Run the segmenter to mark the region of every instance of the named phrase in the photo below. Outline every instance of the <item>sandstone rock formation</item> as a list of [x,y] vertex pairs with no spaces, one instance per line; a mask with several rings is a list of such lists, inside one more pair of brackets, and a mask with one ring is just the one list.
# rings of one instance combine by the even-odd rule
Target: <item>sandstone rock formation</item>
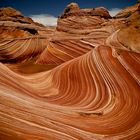
[[115,17],[118,18],[123,18],[123,17],[127,18],[128,17],[136,11],[140,5],[139,0],[138,3],[135,4],[135,5],[125,8],[118,13]]
[[10,21],[24,23],[30,24],[34,24],[42,26],[44,26],[38,23],[35,23],[32,19],[28,17],[25,17],[21,14],[22,13],[13,8],[9,7],[4,7],[6,8],[0,8],[0,21]]
[[[105,8],[81,9],[78,4],[72,3],[67,6],[62,15],[59,17],[56,29],[51,29],[46,27],[40,26],[35,23],[20,23],[12,20],[4,21],[0,21],[0,23],[5,23],[0,26],[1,35],[0,40],[0,127],[0,139],[5,140],[81,140],[140,140],[140,62],[140,28],[139,7],[129,16],[111,18]],[[34,33],[22,29],[23,27],[29,29],[34,29],[38,32]],[[16,17],[22,13],[15,11]],[[13,25],[14,28],[9,28]],[[10,24],[14,22],[16,24]]]
[[47,45],[47,41],[53,32],[53,30],[51,29],[49,29],[38,23],[35,23],[31,18],[25,17],[18,11],[15,10],[15,9],[8,7],[6,8],[0,8],[0,35],[1,33],[0,40],[0,61],[5,62],[15,62],[20,61],[20,62],[24,60],[33,58],[38,55],[45,49]]
[[41,64],[60,64],[83,54],[94,48],[94,47],[104,43],[106,38],[115,30],[113,26],[111,25],[106,25],[108,27],[104,27],[105,25],[101,25],[104,23],[108,21],[109,21],[110,16],[108,12],[105,8],[99,7],[101,8],[85,9],[80,9],[78,5],[74,3],[67,5],[62,15],[59,17],[57,26],[56,31],[53,37],[52,37],[48,46],[44,51],[36,62],[36,63]]

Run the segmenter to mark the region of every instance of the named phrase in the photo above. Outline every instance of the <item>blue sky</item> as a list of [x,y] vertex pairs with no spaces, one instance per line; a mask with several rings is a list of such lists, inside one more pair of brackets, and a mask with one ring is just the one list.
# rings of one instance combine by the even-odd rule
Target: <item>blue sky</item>
[[130,6],[136,3],[138,1],[136,0],[0,0],[0,7],[5,7],[9,6],[17,9],[23,13],[23,15],[31,17],[36,21],[46,22],[44,18],[45,17],[47,17],[50,22],[52,22],[51,21],[56,23],[57,18],[56,17],[60,15],[63,11],[66,6],[67,5],[72,2],[74,2],[78,3],[81,8],[93,8],[102,6],[107,8],[111,13],[113,15],[119,11],[121,9],[125,7]]
[[101,6],[103,6],[109,9],[116,8],[123,8],[130,5],[133,5],[138,0],[0,0],[0,7],[6,6],[10,6],[15,8],[19,10],[25,15],[27,16],[37,14],[42,14],[44,13],[52,15],[57,16],[61,14],[66,5],[72,2],[77,2],[81,8],[91,8]]

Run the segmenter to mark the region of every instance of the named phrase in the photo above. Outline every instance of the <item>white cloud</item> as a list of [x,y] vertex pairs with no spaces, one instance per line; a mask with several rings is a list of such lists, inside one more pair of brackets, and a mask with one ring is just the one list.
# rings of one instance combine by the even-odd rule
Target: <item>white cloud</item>
[[117,8],[113,8],[109,10],[109,12],[111,16],[115,16],[121,9]]
[[40,14],[38,15],[32,15],[30,16],[34,21],[42,24],[46,26],[56,26],[57,24],[57,18],[51,15],[45,14]]

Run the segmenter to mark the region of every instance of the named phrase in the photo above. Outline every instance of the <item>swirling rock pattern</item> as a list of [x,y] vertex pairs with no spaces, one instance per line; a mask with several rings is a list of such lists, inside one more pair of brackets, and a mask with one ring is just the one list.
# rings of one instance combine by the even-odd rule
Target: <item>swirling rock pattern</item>
[[40,54],[46,47],[47,42],[46,39],[47,38],[39,37],[30,37],[32,38],[28,37],[30,38],[19,38],[7,40],[4,40],[0,42],[0,60],[4,62],[17,61],[21,61],[26,59],[30,59],[35,56]]
[[[13,72],[1,63],[0,77],[1,81],[1,112],[1,127],[3,136],[6,132],[14,137],[14,133],[16,138],[21,137],[27,139],[33,138],[40,139],[86,139],[84,140],[91,139],[136,139],[140,138],[140,124],[139,120],[140,110],[140,98],[139,93],[140,89],[139,84],[139,71],[130,65],[139,66],[139,61],[140,57],[135,53],[132,54],[128,52],[123,51],[117,58],[113,57],[111,49],[105,46],[100,46],[87,54],[64,64],[50,71],[31,76],[21,76]],[[131,61],[127,62],[128,58]]]
[[80,40],[63,40],[59,41],[55,40],[56,41],[49,42],[48,46],[47,47],[42,53],[36,62],[38,64],[56,64],[58,65],[62,63],[72,59],[86,53],[87,52],[94,48],[94,45],[84,41]]
[[[40,34],[30,36],[24,32],[28,37],[15,38],[13,35],[11,40],[5,40],[1,39],[0,50],[0,54],[1,62],[5,59],[9,63],[11,59],[20,60],[19,64],[15,63],[16,67],[13,64],[7,63],[0,63],[0,139],[5,140],[31,140],[29,139],[38,140],[126,140],[140,140],[140,66],[139,43],[139,32],[133,28],[137,25],[138,26],[139,19],[137,13],[135,13],[128,19],[102,19],[105,21],[100,24],[100,28],[95,29],[94,25],[92,31],[86,34],[82,34],[78,32],[73,34],[70,29],[69,31],[59,30],[51,31],[47,34],[45,27],[40,30]],[[32,74],[26,74],[14,69],[21,67],[18,65],[22,65],[21,69],[23,69],[23,55],[25,59],[34,57],[34,60],[29,68],[33,68],[32,65],[47,64],[55,64],[56,67],[48,71],[44,68],[44,72],[32,72]],[[72,12],[79,9],[78,5],[73,4],[68,6]],[[136,33],[132,36],[136,38],[135,39],[126,34],[130,33],[129,27]],[[127,45],[126,37],[129,37],[130,44]],[[132,25],[127,26],[128,20]],[[47,65],[41,65],[41,66],[47,67]],[[18,52],[19,49],[21,53]]]

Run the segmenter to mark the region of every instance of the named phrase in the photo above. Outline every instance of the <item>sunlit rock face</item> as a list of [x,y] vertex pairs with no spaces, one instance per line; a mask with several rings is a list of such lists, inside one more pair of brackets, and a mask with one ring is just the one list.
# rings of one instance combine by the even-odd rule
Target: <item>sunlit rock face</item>
[[[18,21],[8,20],[1,20],[0,30],[1,34],[0,39],[0,127],[0,139],[5,140],[140,140],[140,53],[140,48],[139,5],[136,9],[130,16],[111,18],[105,8],[81,9],[75,2],[67,6],[58,20],[58,24],[56,28],[50,28],[42,26],[36,23],[22,23]],[[21,15],[19,11],[15,11],[15,17]],[[6,12],[0,10],[0,15]],[[29,29],[36,29],[35,33]],[[11,17],[10,13],[8,10],[8,16]]]
[[[124,24],[121,24],[120,28],[110,36],[107,40],[108,43],[108,41],[113,45],[115,45],[115,48],[119,48],[122,49],[122,48],[127,50],[132,51],[139,53],[140,51],[140,13],[139,8],[140,4],[137,4],[137,8],[129,17],[125,18],[122,19],[125,19],[123,23]],[[132,6],[130,7],[132,8],[136,8],[136,5]],[[118,47],[121,46],[123,47]],[[118,45],[119,44],[121,45]]]
[[128,17],[136,11],[137,11],[139,6],[140,6],[140,1],[138,0],[138,1],[135,5],[125,8],[118,13],[115,17],[118,18],[123,18],[123,17],[127,18]]

